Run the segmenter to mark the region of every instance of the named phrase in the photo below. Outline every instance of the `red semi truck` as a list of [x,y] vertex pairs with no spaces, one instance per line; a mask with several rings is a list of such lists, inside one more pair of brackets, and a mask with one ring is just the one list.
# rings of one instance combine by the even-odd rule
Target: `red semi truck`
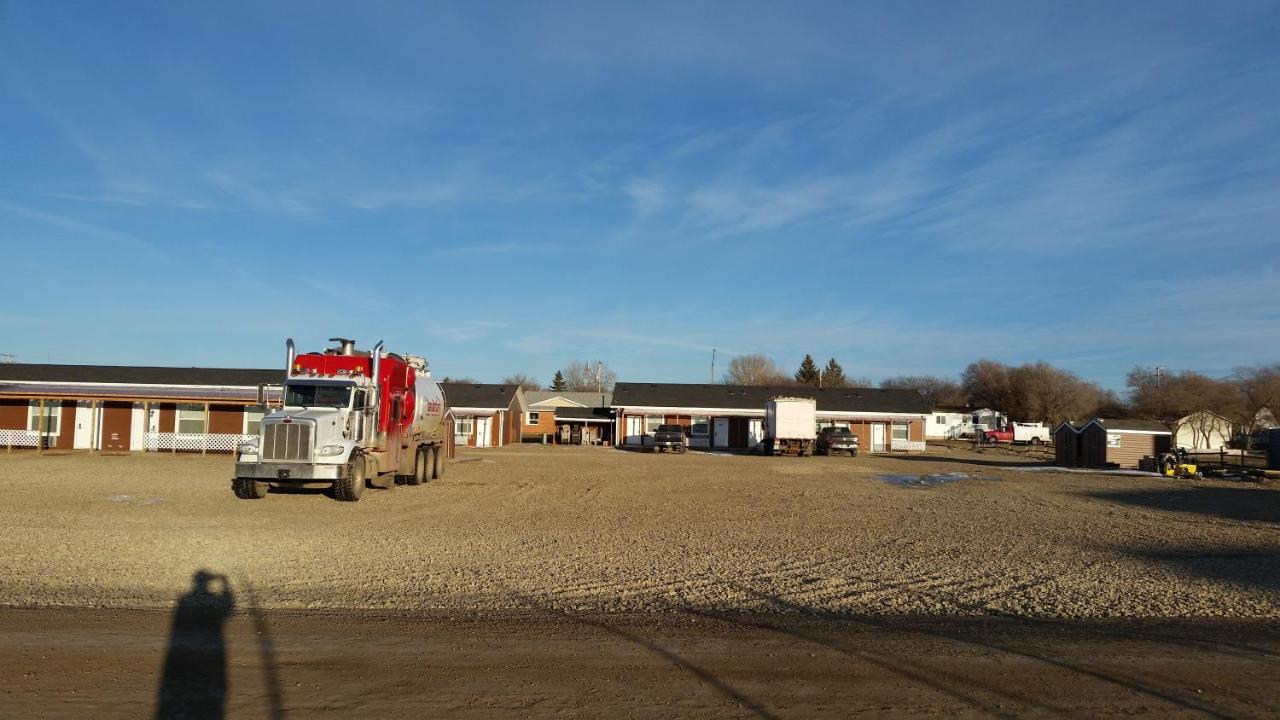
[[431,378],[424,358],[386,352],[381,341],[370,351],[358,351],[352,339],[332,338],[339,346],[323,351],[297,355],[292,338],[286,341],[287,359],[281,405],[261,420],[259,436],[239,446],[233,488],[238,498],[252,499],[264,498],[271,486],[331,487],[336,500],[358,501],[367,485],[391,489],[398,479],[412,486],[443,476],[452,438],[444,421],[448,410],[442,387]]

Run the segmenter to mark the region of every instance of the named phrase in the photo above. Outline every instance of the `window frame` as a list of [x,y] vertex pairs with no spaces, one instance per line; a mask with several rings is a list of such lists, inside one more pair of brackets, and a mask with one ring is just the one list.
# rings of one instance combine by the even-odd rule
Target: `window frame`
[[525,424],[535,426],[540,424],[540,415],[542,411],[527,411],[526,413]]
[[[892,422],[890,429],[890,440],[910,441],[910,422]],[[903,433],[901,437],[898,436],[898,431],[900,427]]]
[[[26,429],[30,432],[37,432],[47,436],[60,436],[61,425],[62,405],[62,400],[45,400],[44,411],[45,428],[38,427],[41,416],[41,400],[33,400],[29,403]],[[53,429],[45,429],[51,425]]]
[[[183,403],[177,403],[175,409],[174,432],[180,434],[206,434],[208,430],[207,419],[205,413],[205,406],[201,404]],[[198,422],[201,427],[198,431],[183,430],[183,424],[184,420],[187,422]],[[188,417],[184,418],[184,412],[197,412],[199,415],[195,418]]]
[[249,435],[256,435],[260,433],[262,420],[268,412],[267,406],[249,405],[244,408],[242,427],[242,434]]
[[[454,417],[454,432],[455,436],[464,435],[469,436],[474,433],[475,419],[473,416]],[[465,427],[465,430],[461,430],[460,427]]]
[[661,425],[666,424],[665,420],[665,416],[659,415],[645,415],[645,434],[650,435],[654,434]]

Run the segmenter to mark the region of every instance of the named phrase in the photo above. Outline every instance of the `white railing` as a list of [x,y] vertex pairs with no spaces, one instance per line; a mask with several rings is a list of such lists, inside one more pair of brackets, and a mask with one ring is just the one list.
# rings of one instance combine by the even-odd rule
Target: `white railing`
[[901,451],[906,452],[923,452],[926,448],[926,442],[920,441],[893,439],[891,442],[891,450],[897,452]]
[[255,435],[235,434],[149,432],[144,434],[143,448],[149,452],[172,451],[196,452],[200,451],[215,452],[234,452],[238,445],[256,437]]
[[[12,429],[0,429],[0,446],[9,447],[37,447],[38,431]],[[54,436],[46,435],[46,440],[44,444],[46,448],[50,447],[54,441]]]

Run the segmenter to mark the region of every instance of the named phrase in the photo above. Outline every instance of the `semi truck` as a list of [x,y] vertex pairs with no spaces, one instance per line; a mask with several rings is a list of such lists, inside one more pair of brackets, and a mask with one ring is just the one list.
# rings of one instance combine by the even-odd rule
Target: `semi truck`
[[787,397],[774,397],[767,402],[765,411],[764,444],[764,452],[768,455],[779,455],[783,454],[801,456],[814,454],[817,431],[816,412],[816,401],[811,398]]
[[[297,354],[292,338],[286,341],[286,364],[280,405],[261,419],[258,435],[239,446],[232,488],[239,499],[263,499],[271,486],[331,488],[333,497],[343,501],[359,501],[367,486],[391,489],[398,481],[415,486],[443,476],[451,449],[451,436],[445,422],[448,406],[442,387],[432,379],[424,357],[386,352],[381,340],[369,351],[357,350],[354,339],[330,338],[338,346],[319,352]],[[265,403],[265,388],[260,388],[259,403]]]

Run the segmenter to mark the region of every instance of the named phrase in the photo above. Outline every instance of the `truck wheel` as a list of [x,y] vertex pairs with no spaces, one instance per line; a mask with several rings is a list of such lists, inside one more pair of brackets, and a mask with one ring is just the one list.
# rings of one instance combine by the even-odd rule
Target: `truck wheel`
[[1038,446],[1042,444],[1042,440],[1038,437],[1032,437],[1029,442],[1032,446]]
[[360,454],[355,454],[348,465],[346,476],[335,481],[333,487],[333,493],[336,500],[353,502],[358,501],[362,496],[365,488],[366,476],[366,465],[365,458]]
[[447,459],[445,446],[436,446],[431,450],[432,464],[431,478],[436,479],[444,478]]
[[428,457],[429,449],[425,448],[419,448],[415,454],[415,461],[413,473],[407,477],[407,484],[417,486],[429,479]]
[[261,499],[267,496],[269,488],[268,483],[257,481],[251,478],[242,478],[238,477],[233,479],[233,489],[237,498],[244,499]]

